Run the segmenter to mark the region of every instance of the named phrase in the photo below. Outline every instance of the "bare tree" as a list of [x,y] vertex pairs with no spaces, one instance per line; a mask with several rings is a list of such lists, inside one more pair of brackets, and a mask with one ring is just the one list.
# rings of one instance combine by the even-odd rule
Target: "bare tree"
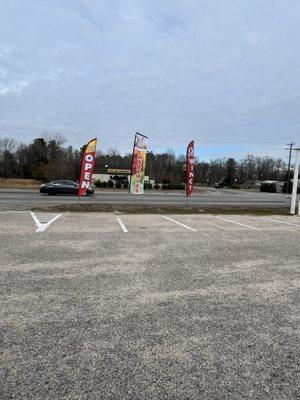
[[41,136],[44,140],[47,145],[51,142],[55,142],[59,147],[63,146],[65,144],[66,140],[62,133],[56,132],[58,133],[50,133],[47,131],[43,131]]
[[15,148],[17,143],[16,142],[14,139],[7,137],[3,137],[5,138],[0,139],[0,156],[4,154],[6,152],[12,153]]
[[[42,137],[38,137],[29,144],[20,144],[16,150],[16,142],[12,139],[7,137],[0,139],[0,176],[7,177],[37,178],[42,180],[57,179],[78,179],[81,156],[80,150],[64,147],[65,139],[60,133],[51,134],[45,131]],[[213,184],[223,178],[228,180],[232,184],[236,180],[240,185],[248,180],[281,180],[285,179],[287,168],[286,164],[280,159],[275,159],[269,156],[259,157],[249,154],[243,159],[238,160],[222,158],[205,161],[199,161],[195,158],[195,176],[197,183]],[[183,169],[186,159],[185,155],[176,156],[174,150],[170,149],[163,153],[148,152],[146,164],[146,174],[158,182],[167,182],[182,183],[185,179],[185,174]],[[131,154],[122,155],[116,148],[110,148],[105,152],[97,151],[96,165],[101,167],[108,166],[109,168],[130,169],[132,158]]]

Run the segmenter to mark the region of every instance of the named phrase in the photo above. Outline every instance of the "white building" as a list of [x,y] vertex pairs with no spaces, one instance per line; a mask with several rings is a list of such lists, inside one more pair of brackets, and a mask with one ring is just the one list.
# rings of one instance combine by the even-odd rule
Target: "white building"
[[[122,169],[103,167],[98,167],[98,169],[96,165],[95,170],[95,171],[92,177],[92,182],[99,180],[102,182],[107,182],[110,180],[115,181],[113,182],[120,181],[129,181],[130,177],[131,171],[130,169]],[[149,181],[149,176],[145,176],[145,181]]]

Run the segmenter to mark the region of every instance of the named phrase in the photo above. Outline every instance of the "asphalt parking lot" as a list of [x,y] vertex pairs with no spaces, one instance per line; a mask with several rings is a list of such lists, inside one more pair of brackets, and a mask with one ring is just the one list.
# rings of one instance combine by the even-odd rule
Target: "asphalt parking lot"
[[277,216],[209,215],[118,215],[108,213],[52,213],[0,212],[1,295],[1,399],[120,399],[124,400],[197,399],[266,399],[291,400],[300,398],[299,281],[300,251],[300,217]]

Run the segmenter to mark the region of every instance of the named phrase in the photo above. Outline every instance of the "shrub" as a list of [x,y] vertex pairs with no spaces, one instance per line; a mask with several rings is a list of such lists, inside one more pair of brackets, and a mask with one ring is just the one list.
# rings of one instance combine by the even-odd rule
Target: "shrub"
[[158,190],[160,187],[160,185],[156,183],[154,186],[154,189]]
[[[282,189],[282,192],[285,193],[291,194],[293,189],[293,182],[291,181],[287,182],[285,182]],[[300,192],[300,188],[298,185],[297,191],[298,195]]]
[[122,185],[118,180],[115,185],[116,188],[119,189],[120,189]]
[[102,183],[102,187],[105,188],[107,187],[107,182],[105,181],[103,182]]
[[181,183],[177,183],[179,184],[174,185],[176,190],[184,190],[185,189],[185,185]]
[[94,183],[95,187],[97,188],[101,188],[102,187],[102,183],[101,180],[96,180]]
[[107,182],[107,186],[110,188],[113,188],[115,184],[114,183],[112,180],[110,180]]
[[162,184],[162,190],[167,190],[168,189],[168,185],[166,184]]
[[284,193],[292,193],[293,182],[291,181],[287,181],[289,182],[285,182],[283,186],[282,191]]
[[165,186],[169,190],[184,190],[185,188],[184,184],[180,183],[170,183],[166,185],[162,185]]
[[276,193],[277,189],[276,188],[276,184],[274,183],[262,183],[260,187],[260,191],[263,192],[267,192]]
[[37,180],[47,181],[45,180],[47,180],[45,175],[47,170],[47,164],[46,166],[44,162],[41,162],[37,167],[33,169],[32,173],[32,177]]

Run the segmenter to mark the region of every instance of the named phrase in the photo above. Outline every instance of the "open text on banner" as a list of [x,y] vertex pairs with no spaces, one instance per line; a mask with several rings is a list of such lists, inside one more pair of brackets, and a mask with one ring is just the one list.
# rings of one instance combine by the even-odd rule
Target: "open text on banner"
[[95,139],[90,140],[83,150],[83,155],[81,165],[80,179],[79,184],[78,193],[78,197],[86,195],[87,188],[90,186],[95,164],[95,158],[96,150],[97,138],[93,138]]

